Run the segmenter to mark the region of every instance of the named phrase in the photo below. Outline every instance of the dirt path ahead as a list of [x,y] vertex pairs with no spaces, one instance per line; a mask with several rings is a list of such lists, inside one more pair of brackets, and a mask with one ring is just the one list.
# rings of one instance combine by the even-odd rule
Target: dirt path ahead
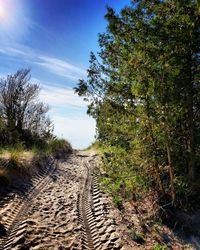
[[7,230],[7,235],[0,238],[0,249],[39,249],[43,250],[64,249],[86,249],[93,250],[126,249],[130,249],[123,246],[122,238],[116,224],[116,214],[110,206],[106,197],[99,188],[98,181],[98,171],[96,167],[96,160],[93,154],[79,152],[72,155],[65,161],[58,163],[56,168],[51,168],[48,175],[37,182],[32,192],[26,198],[17,197],[2,205],[1,210],[1,218]]

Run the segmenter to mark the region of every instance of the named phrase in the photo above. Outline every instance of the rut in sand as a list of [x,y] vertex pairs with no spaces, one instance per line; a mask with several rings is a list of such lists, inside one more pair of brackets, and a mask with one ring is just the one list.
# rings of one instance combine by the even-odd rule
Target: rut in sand
[[14,194],[10,196],[15,198],[5,200],[1,205],[1,221],[6,230],[6,235],[2,235],[0,239],[0,249],[54,249],[80,249],[97,250],[122,249],[122,241],[117,230],[115,220],[109,211],[109,205],[105,194],[100,190],[98,180],[99,171],[96,165],[96,159],[94,155],[78,153],[70,156],[64,161],[56,162],[52,162],[44,169],[40,175],[35,177],[31,188],[22,196]]

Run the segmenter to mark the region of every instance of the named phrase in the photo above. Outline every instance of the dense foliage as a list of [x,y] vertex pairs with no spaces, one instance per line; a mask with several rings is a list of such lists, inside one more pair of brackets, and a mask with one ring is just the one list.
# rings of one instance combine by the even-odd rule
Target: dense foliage
[[99,44],[101,49],[97,57],[91,52],[90,65],[87,80],[80,80],[76,90],[79,95],[84,97],[89,103],[87,112],[97,120],[97,139],[106,149],[107,153],[105,158],[108,177],[105,181],[106,185],[110,186],[113,192],[120,193],[123,198],[132,198],[138,194],[137,190],[141,188],[148,188],[152,187],[158,191],[163,201],[169,201],[175,205],[181,206],[191,204],[192,197],[198,198],[198,183],[200,179],[200,83],[199,79],[200,39],[199,25],[200,21],[199,6],[198,1],[152,0],[154,1],[137,0],[121,10],[120,14],[116,14],[112,8],[108,8],[106,16],[108,22],[107,31],[99,35]]

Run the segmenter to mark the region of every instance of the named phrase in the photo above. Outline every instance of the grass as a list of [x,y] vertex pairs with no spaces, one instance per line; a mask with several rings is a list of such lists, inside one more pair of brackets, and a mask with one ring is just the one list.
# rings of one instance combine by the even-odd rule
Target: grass
[[4,160],[8,160],[8,161],[13,163],[14,164],[19,165],[17,164],[24,161],[28,162],[32,161],[32,160],[34,156],[34,152],[31,150],[25,150],[14,148],[9,148],[2,150],[1,149],[0,155],[0,159]]
[[22,143],[19,143],[12,146],[1,148],[0,149],[0,158],[12,160],[14,162],[18,162],[22,160],[31,160],[34,156],[43,155],[48,155],[52,154],[52,155],[60,153],[64,154],[66,153],[70,153],[72,152],[72,148],[69,142],[63,139],[61,139],[53,138],[47,142],[38,144],[34,144],[31,148],[27,149],[24,147]]
[[167,250],[168,248],[168,247],[164,245],[156,244],[155,246],[154,244],[153,250]]
[[85,149],[86,151],[91,150],[91,149],[100,151],[101,147],[99,142],[97,141],[95,142],[94,142],[89,146]]
[[54,138],[43,144],[35,144],[31,149],[31,151],[35,154],[33,155],[38,155],[43,154],[48,155],[52,154],[52,155],[56,156],[59,154],[67,154],[72,152],[72,148],[71,144],[67,141],[63,139]]
[[7,185],[15,179],[14,175],[17,175],[16,178],[31,178],[36,172],[38,167],[43,160],[47,157],[51,155],[57,158],[68,154],[72,152],[72,148],[69,142],[66,141],[66,140],[54,138],[49,141],[48,143],[44,143],[39,145],[34,145],[32,148],[28,149],[25,148],[21,142],[13,146],[6,147],[0,149],[0,181],[3,185]]
[[69,142],[63,139],[59,139],[55,138],[57,139],[52,139],[48,144],[48,149],[50,153],[55,154],[61,153],[62,154],[66,153],[70,153],[72,152],[72,148]]
[[16,178],[21,176],[22,177],[28,178],[32,176],[36,171],[35,165],[36,161],[34,153],[30,150],[23,150],[19,148],[14,147],[12,148],[6,149],[1,151],[0,158],[0,162],[5,163],[0,166],[1,173],[1,177],[4,178],[9,179],[9,183],[13,178],[16,174]]

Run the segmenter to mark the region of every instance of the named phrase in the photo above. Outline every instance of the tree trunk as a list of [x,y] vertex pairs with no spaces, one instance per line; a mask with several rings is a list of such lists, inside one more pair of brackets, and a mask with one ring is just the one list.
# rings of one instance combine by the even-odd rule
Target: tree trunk
[[153,133],[152,125],[150,120],[150,116],[149,107],[148,96],[146,99],[147,110],[148,124],[148,129],[150,133],[150,136],[152,143],[154,151],[154,156],[153,154],[154,162],[153,167],[155,175],[156,180],[158,183],[159,188],[162,194],[165,196],[165,191],[163,185],[162,180],[160,176],[159,163],[157,156],[157,143]]
[[169,167],[169,171],[170,183],[170,187],[171,193],[172,203],[176,202],[175,201],[175,195],[174,180],[174,167],[172,162],[171,151],[170,145],[169,142],[167,142],[166,147],[167,152],[167,156]]
[[190,179],[193,180],[195,179],[195,172],[194,155],[194,128],[193,106],[193,97],[191,93],[190,94],[189,99],[188,116],[188,127],[189,132],[188,141],[188,171]]
[[190,65],[189,70],[188,68],[189,73],[188,92],[188,99],[187,103],[188,107],[188,172],[189,176],[192,181],[195,179],[195,175],[196,175],[194,158],[195,154],[194,149],[194,122],[193,99],[194,92],[193,87],[192,65],[192,53],[190,53],[188,57],[189,57]]

